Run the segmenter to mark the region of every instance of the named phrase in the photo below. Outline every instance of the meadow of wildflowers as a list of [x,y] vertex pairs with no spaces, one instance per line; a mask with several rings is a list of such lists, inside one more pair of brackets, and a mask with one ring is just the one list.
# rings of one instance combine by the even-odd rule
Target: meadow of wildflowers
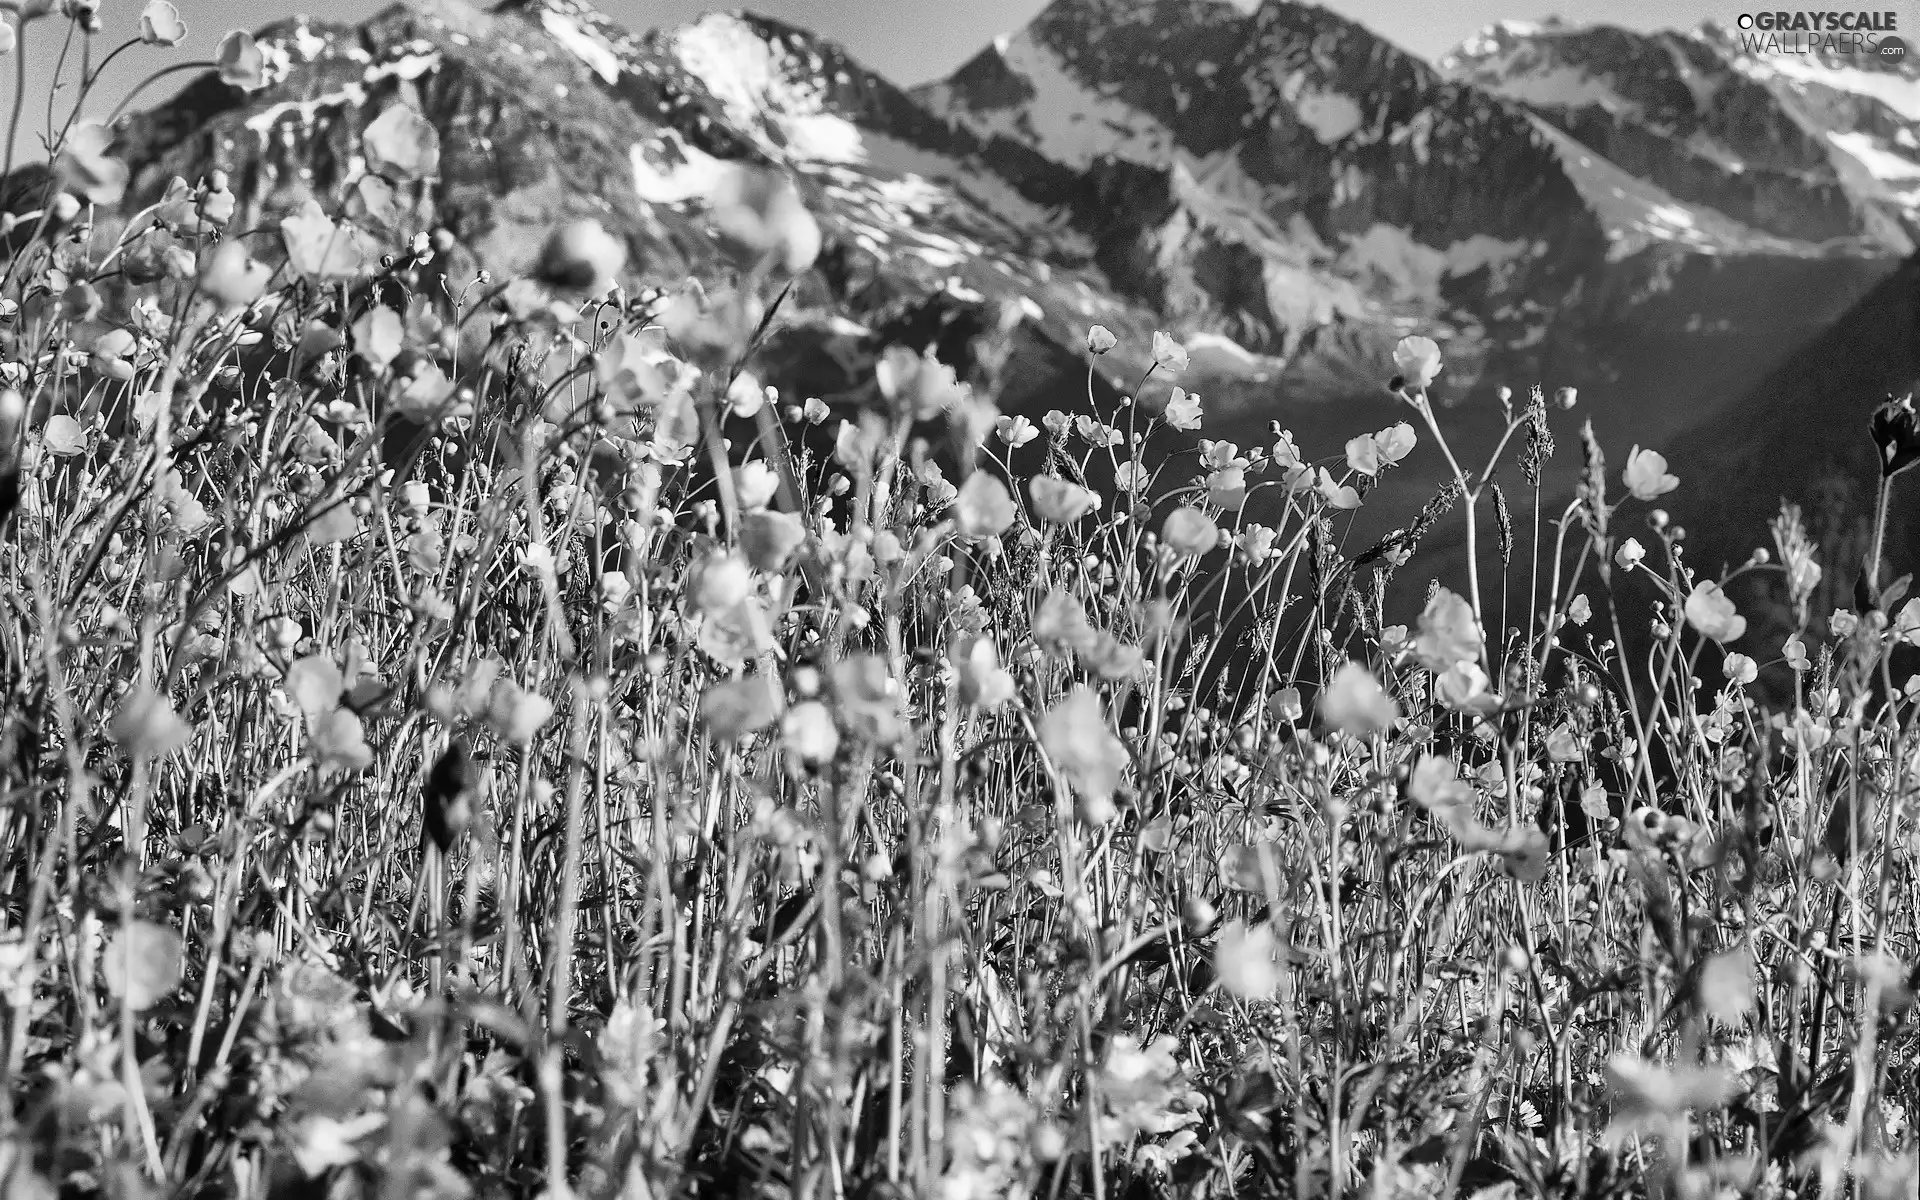
[[[1656,506],[1688,473],[1649,447],[1609,464],[1567,390],[1514,404],[1490,462],[1458,462],[1428,395],[1446,348],[1407,337],[1389,369],[1404,419],[1336,446],[1213,442],[1200,396],[1095,411],[1003,413],[952,366],[904,346],[879,357],[873,404],[840,412],[756,380],[752,357],[822,238],[790,182],[737,167],[716,225],[742,268],[729,286],[631,289],[624,246],[591,221],[556,228],[530,278],[447,275],[443,230],[384,246],[318,199],[244,230],[227,179],[181,180],[135,211],[106,129],[74,122],[55,142],[43,192],[12,215],[0,305],[0,1030],[0,1174],[8,1197],[116,1196],[1483,1197],[1913,1197],[1916,1187],[1916,710],[1900,659],[1920,620],[1877,535],[1865,563],[1824,562],[1789,505],[1734,574],[1762,578],[1792,626],[1764,639]],[[1379,545],[1349,547],[1342,533],[1378,479],[1424,443],[1446,459],[1450,481]],[[391,110],[366,130],[371,167],[405,181],[433,174],[433,131]],[[1912,405],[1891,401],[1859,436],[1880,448],[1878,530],[1920,440]],[[1461,522],[1469,564],[1458,588],[1426,582],[1420,542]],[[1556,429],[1585,459],[1571,504],[1541,506]],[[1811,611],[1823,571],[1861,576],[1852,610]],[[179,12],[152,0],[137,40],[177,43]],[[241,33],[222,42],[217,69],[241,79],[261,57]],[[1157,334],[1151,376],[1177,383],[1187,352]],[[85,28],[91,8],[12,10]],[[1389,623],[1394,597],[1410,589],[1417,622]],[[1089,371],[1117,338],[1087,330]]]

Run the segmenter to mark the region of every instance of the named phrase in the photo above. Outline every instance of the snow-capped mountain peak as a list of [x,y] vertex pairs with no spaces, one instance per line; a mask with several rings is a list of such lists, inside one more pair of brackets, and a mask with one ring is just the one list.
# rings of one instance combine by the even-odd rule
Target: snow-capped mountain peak
[[1520,103],[1575,142],[1693,207],[1712,210],[1763,235],[1815,241],[1860,240],[1899,254],[1912,248],[1920,212],[1920,63],[1813,48],[1803,53],[1711,21],[1692,33],[1640,33],[1609,26],[1493,26],[1469,39],[1440,62],[1446,74]]

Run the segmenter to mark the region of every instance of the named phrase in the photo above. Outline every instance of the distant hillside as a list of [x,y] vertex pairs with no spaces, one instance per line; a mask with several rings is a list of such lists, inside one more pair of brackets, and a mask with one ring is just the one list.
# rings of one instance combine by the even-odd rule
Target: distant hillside
[[[1822,541],[1826,580],[1818,617],[1847,602],[1868,543],[1878,470],[1877,454],[1868,432],[1871,414],[1889,396],[1906,395],[1920,382],[1920,255],[1909,259],[1822,335],[1796,352],[1725,409],[1725,417],[1700,426],[1673,442],[1668,456],[1684,484],[1667,507],[1690,528],[1689,554],[1702,569],[1743,560],[1755,545],[1767,545],[1765,527],[1783,498],[1801,504],[1806,522]],[[1920,570],[1920,475],[1909,474],[1897,480],[1887,539],[1887,577]]]

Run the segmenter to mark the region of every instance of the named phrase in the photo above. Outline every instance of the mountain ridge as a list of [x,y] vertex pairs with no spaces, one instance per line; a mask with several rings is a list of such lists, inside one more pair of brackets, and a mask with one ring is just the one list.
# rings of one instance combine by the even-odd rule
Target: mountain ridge
[[[1107,324],[1121,345],[1094,365],[1111,390],[1136,387],[1156,327],[1192,343],[1194,365],[1181,383],[1206,393],[1209,435],[1253,442],[1277,419],[1316,454],[1335,449],[1357,429],[1397,419],[1383,386],[1398,338],[1425,333],[1445,345],[1449,364],[1437,389],[1465,453],[1479,455],[1500,433],[1492,386],[1577,385],[1596,407],[1606,437],[1658,443],[1721,410],[1791,349],[1813,339],[1900,261],[1868,236],[1821,244],[1762,233],[1627,172],[1528,105],[1442,73],[1351,22],[1316,8],[1269,2],[1251,13],[1209,0],[1061,0],[938,83],[906,90],[808,30],[746,12],[712,14],[674,29],[628,32],[580,0],[518,0],[484,11],[454,0],[408,0],[354,26],[293,18],[262,31],[270,83],[251,95],[205,76],[168,103],[120,122],[114,147],[133,167],[133,200],[155,198],[171,177],[228,171],[254,225],[314,195],[392,240],[438,225],[453,235],[447,270],[527,271],[556,222],[591,215],[626,245],[634,285],[726,279],[732,270],[707,218],[714,181],[734,161],[774,165],[791,174],[824,233],[821,261],[796,281],[773,359],[755,366],[787,392],[857,388],[887,337],[1011,327],[1019,371],[1006,372],[1003,406],[1036,413],[1086,394],[1085,329]],[[357,142],[367,122],[395,103],[415,108],[440,134],[436,177],[395,186],[369,170]],[[1425,501],[1436,463],[1415,464],[1382,487],[1388,508]]]

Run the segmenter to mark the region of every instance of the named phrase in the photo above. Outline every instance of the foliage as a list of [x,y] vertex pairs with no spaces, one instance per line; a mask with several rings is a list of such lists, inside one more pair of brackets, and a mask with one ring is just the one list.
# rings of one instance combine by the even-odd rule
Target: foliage
[[[1443,348],[1409,337],[1393,358],[1408,420],[1330,448],[1187,441],[1204,403],[1005,415],[952,364],[896,346],[858,409],[783,397],[742,369],[821,239],[792,183],[745,168],[718,191],[738,286],[627,291],[627,248],[592,221],[555,230],[531,279],[450,276],[446,230],[387,247],[318,196],[249,230],[217,174],[116,215],[128,179],[101,127],[77,124],[47,146],[56,168],[42,203],[13,217],[0,334],[1,965],[7,1186],[88,1194],[1043,1196],[1910,1195],[1915,1184],[1915,698],[1897,685],[1896,650],[1920,639],[1920,611],[1871,550],[1855,612],[1810,612],[1822,566],[1791,507],[1746,565],[1710,577],[1653,500],[1686,484],[1658,452],[1636,448],[1614,485],[1588,428],[1584,485],[1557,513],[1539,489],[1555,410],[1537,388],[1484,469],[1459,465],[1427,397]],[[1445,461],[1450,482],[1404,529],[1354,554],[1345,535],[1380,476],[1417,453]],[[1390,623],[1392,583],[1456,506],[1472,552],[1462,591],[1430,584],[1412,628]],[[399,186],[433,178],[438,141],[417,114],[392,108],[369,124],[367,167]],[[1776,575],[1796,628],[1774,655],[1722,586],[1739,574]],[[1915,441],[1910,404],[1881,414],[1880,524]],[[1489,508],[1525,611],[1485,603],[1480,516]],[[260,51],[230,34],[216,65],[233,86],[257,86]],[[185,34],[177,9],[154,0],[132,40],[168,46]],[[1516,554],[1508,491],[1530,499],[1534,554]],[[1188,368],[1179,339],[1155,335],[1152,376]],[[1089,371],[1117,340],[1089,331]]]

